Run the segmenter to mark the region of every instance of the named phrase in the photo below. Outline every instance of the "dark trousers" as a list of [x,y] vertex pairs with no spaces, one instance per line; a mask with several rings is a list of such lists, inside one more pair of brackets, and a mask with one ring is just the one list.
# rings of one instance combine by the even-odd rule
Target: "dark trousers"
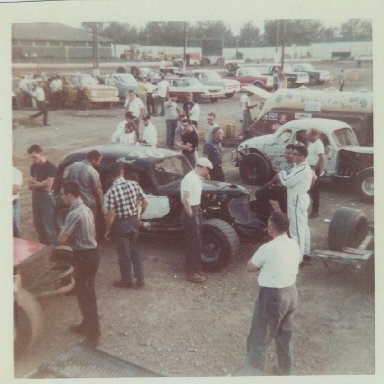
[[97,301],[95,289],[95,279],[99,263],[99,256],[96,249],[88,249],[86,250],[74,250],[74,256],[73,261],[76,284],[76,293],[81,314],[83,318],[82,323],[86,332],[86,336],[92,338],[100,335],[100,327],[98,314]]
[[[157,108],[156,106],[157,112],[157,113],[161,115],[163,116],[165,113],[165,106],[164,108],[165,97],[159,96],[157,96],[156,98],[156,102]],[[158,108],[159,110],[159,106],[161,106],[161,109],[160,114],[158,110]]]
[[282,186],[273,185],[270,187],[263,187],[259,189],[255,192],[256,199],[260,202],[260,204],[265,206],[266,210],[270,211],[270,205],[269,200],[274,200],[278,201],[280,208],[282,212],[287,213],[287,192],[286,188]]
[[148,114],[152,115],[156,115],[155,104],[154,99],[152,94],[147,94],[146,99],[146,105]]
[[290,287],[281,289],[273,288],[265,288],[261,287],[258,298],[255,305],[250,332],[247,341],[247,362],[260,370],[264,370],[268,346],[275,339],[279,369],[283,375],[290,375],[293,362],[293,352],[292,337],[294,313],[297,305],[297,294],[296,285]]
[[219,181],[224,182],[225,180],[225,176],[224,174],[221,166],[214,166],[212,170],[209,170],[210,178],[211,180],[215,181]]
[[312,212],[319,212],[320,195],[319,184],[319,178],[320,172],[316,171],[315,173],[318,178],[312,186],[309,191],[309,194],[311,198],[312,202]]
[[55,245],[57,241],[57,233],[56,229],[55,216],[54,197],[49,193],[45,191],[41,190],[34,190],[32,193],[32,203],[33,219],[34,225],[38,235],[40,243],[50,245]]
[[187,151],[182,151],[183,155],[187,158],[190,163],[193,169],[195,167],[196,163],[196,156],[194,150],[193,152]]
[[166,125],[166,144],[167,148],[172,148],[174,147],[175,133],[177,126],[177,120],[173,119],[168,119],[165,121]]
[[37,101],[37,107],[39,111],[35,114],[31,115],[31,118],[34,118],[44,115],[43,120],[43,124],[46,125],[47,125],[48,117],[48,112],[47,107],[45,101]]
[[184,209],[182,211],[181,218],[182,224],[185,234],[185,271],[187,274],[198,273],[201,269],[201,255],[202,251],[201,232],[201,210],[200,206],[193,206],[192,209],[193,214],[190,218],[186,213]]
[[137,280],[144,280],[143,270],[141,257],[139,253],[139,221],[137,216],[132,216],[122,219],[116,219],[114,224],[113,231],[120,270],[121,276],[121,281],[129,285],[133,284],[132,274],[132,270],[131,266],[133,265],[134,275]]

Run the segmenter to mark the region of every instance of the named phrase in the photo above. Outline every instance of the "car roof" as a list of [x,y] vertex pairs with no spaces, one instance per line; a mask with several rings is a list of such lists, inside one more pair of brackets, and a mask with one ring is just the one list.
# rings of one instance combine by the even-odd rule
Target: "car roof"
[[133,145],[111,144],[107,144],[105,145],[101,145],[89,147],[84,147],[71,152],[64,158],[66,159],[80,155],[85,158],[86,154],[92,150],[96,150],[100,152],[103,156],[110,157],[114,157],[123,159],[127,160],[146,159],[153,161],[163,158],[174,156],[180,156],[182,155],[178,152],[164,148],[156,148],[148,146]]
[[319,130],[323,132],[331,132],[337,129],[343,128],[347,127],[352,129],[348,123],[342,121],[330,119],[316,118],[307,118],[303,119],[292,120],[286,123],[279,128],[279,130],[290,128],[297,129],[295,130],[314,128]]

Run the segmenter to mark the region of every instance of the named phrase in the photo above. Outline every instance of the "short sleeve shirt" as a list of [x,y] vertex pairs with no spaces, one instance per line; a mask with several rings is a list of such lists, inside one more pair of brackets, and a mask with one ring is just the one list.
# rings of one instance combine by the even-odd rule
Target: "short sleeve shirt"
[[74,250],[93,249],[97,247],[94,217],[92,212],[80,199],[80,201],[73,203],[70,207],[60,232],[69,236],[71,246]]
[[319,139],[318,139],[313,143],[309,143],[308,148],[308,155],[306,160],[309,165],[312,166],[316,165],[319,159],[319,155],[324,153],[324,147],[323,142]]
[[125,218],[129,216],[134,216],[138,214],[139,207],[140,201],[145,199],[146,197],[142,189],[139,184],[135,181],[130,180],[126,180],[121,177],[114,181],[112,185],[105,195],[104,200],[104,205],[106,210],[113,209],[115,210],[116,216],[118,218]]
[[300,261],[300,249],[295,240],[289,238],[286,234],[284,234],[277,237],[271,241],[260,246],[251,259],[252,263],[261,269],[258,276],[258,283],[260,287],[277,288],[284,288],[289,287],[295,283]]
[[55,165],[49,161],[48,160],[41,164],[32,164],[30,168],[30,175],[40,182],[45,180],[49,177],[55,177],[57,169]]
[[80,184],[81,190],[81,197],[83,201],[87,206],[91,207],[96,205],[96,199],[95,197],[97,188],[101,188],[101,185],[99,173],[96,170],[88,161],[83,161],[81,162],[74,162],[69,168],[68,172],[67,179],[76,181]]
[[189,192],[190,194],[189,202],[191,206],[200,205],[201,200],[202,186],[202,181],[199,175],[192,169],[182,180],[180,189],[181,195],[181,199],[183,199],[184,192]]

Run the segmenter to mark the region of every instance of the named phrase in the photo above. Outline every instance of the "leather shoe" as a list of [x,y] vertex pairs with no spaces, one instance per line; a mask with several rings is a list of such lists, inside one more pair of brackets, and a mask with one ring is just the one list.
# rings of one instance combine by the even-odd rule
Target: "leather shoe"
[[115,287],[122,288],[132,288],[133,286],[133,285],[131,282],[130,284],[125,282],[121,280],[117,280],[113,282],[113,286]]
[[87,336],[86,339],[81,343],[84,345],[94,348],[98,345],[100,338],[100,334],[96,334],[98,335],[92,336],[93,337]]
[[198,283],[202,283],[206,281],[206,278],[203,276],[197,273],[193,273],[191,274],[187,274],[186,277],[187,280],[193,282]]
[[144,279],[137,279],[135,283],[135,289],[139,289],[144,287],[145,283]]

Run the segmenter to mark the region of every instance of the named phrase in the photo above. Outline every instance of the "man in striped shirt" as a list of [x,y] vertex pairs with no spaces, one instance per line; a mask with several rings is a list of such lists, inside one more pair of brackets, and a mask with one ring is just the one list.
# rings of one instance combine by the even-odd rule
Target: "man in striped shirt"
[[139,215],[142,215],[148,205],[148,202],[144,193],[140,186],[136,181],[128,180],[124,179],[124,168],[122,163],[113,163],[110,169],[110,174],[113,179],[113,183],[109,190],[105,193],[104,206],[106,213],[106,228],[105,237],[107,241],[111,240],[111,234],[113,230],[121,276],[121,279],[114,282],[113,285],[120,288],[129,288],[133,287],[131,264],[133,264],[134,274],[136,278],[136,288],[144,287],[144,277],[141,258],[139,253],[138,240],[140,222]]
[[97,251],[97,247],[94,218],[92,211],[82,202],[80,195],[80,185],[75,181],[66,181],[62,189],[63,201],[69,208],[65,221],[61,229],[58,240],[59,244],[67,244],[71,246],[74,254],[73,263],[75,271],[76,287],[76,292],[79,306],[83,319],[81,323],[71,327],[72,331],[82,334],[86,336],[86,342],[92,346],[96,345],[100,336],[100,326],[99,322],[95,289],[95,278],[99,263],[99,257]]

